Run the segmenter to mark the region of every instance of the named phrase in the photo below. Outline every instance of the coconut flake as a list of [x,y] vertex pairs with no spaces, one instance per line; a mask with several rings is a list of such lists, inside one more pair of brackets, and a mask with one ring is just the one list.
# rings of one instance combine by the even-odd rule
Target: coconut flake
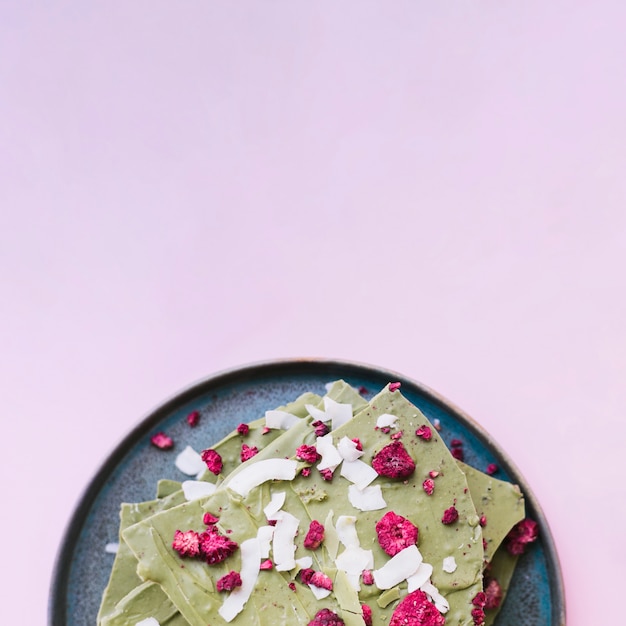
[[212,483],[201,481],[188,480],[182,482],[182,487],[184,495],[187,501],[193,501],[213,494],[216,489],[216,485]]
[[261,558],[264,559],[268,558],[270,553],[271,543],[274,533],[274,527],[268,525],[259,527],[257,535],[259,542],[261,554]]
[[442,568],[444,572],[448,573],[452,573],[457,570],[457,565],[454,556],[447,556],[443,560]]
[[277,410],[270,410],[265,412],[265,426],[272,429],[278,429],[287,430],[297,423],[300,419],[298,417],[285,411]]
[[305,407],[309,413],[314,419],[319,421],[326,422],[330,420],[331,416],[326,414],[325,411],[311,404],[305,404]]
[[336,531],[340,542],[346,547],[357,547],[361,544],[356,529],[356,516],[349,516],[343,515],[338,517],[336,525]]
[[276,516],[277,522],[275,528],[273,539],[273,553],[275,565],[277,571],[288,571],[294,569],[296,566],[294,555],[296,549],[295,540],[298,531],[299,521],[296,517],[285,511],[281,511]]
[[263,510],[267,520],[271,520],[275,519],[275,514],[281,509],[284,504],[286,496],[286,492],[277,492],[272,494],[270,501]]
[[422,561],[422,556],[416,545],[411,545],[398,553],[389,560],[379,569],[373,571],[374,582],[379,589],[389,589],[403,581],[416,572]]
[[337,448],[344,461],[354,461],[360,457],[364,454],[364,450],[359,450],[356,442],[346,436],[342,437],[337,446]]
[[335,430],[350,420],[353,417],[352,404],[346,403],[339,403],[327,396],[324,396],[324,402],[325,412],[331,416],[332,424],[332,430]]
[[160,626],[160,624],[156,618],[152,617],[149,617],[135,623],[135,626]]
[[309,583],[308,585],[316,599],[319,600],[323,599],[329,596],[332,592],[332,591]]
[[339,538],[333,521],[334,513],[332,509],[330,509],[324,522],[325,533],[324,546],[331,559],[336,558],[339,545]]
[[431,599],[440,613],[446,613],[450,607],[448,602],[445,597],[441,595],[437,588],[429,581],[419,588],[428,595]]
[[322,456],[317,466],[319,470],[327,469],[334,470],[343,460],[337,449],[333,443],[332,432],[322,437],[317,437],[316,442],[316,446],[317,452]]
[[295,560],[296,565],[300,568],[303,569],[311,568],[313,563],[312,557],[310,556],[305,556]]
[[409,593],[421,588],[424,584],[428,582],[433,572],[433,566],[430,564],[422,562],[415,573],[407,578],[408,590]]
[[356,591],[360,591],[360,576],[364,569],[372,569],[374,565],[373,554],[372,550],[367,550],[359,546],[349,546],[335,559],[335,565],[337,569],[345,572],[346,576],[352,587]]
[[351,461],[344,460],[341,466],[340,475],[356,485],[358,489],[362,490],[370,484],[378,475],[375,469],[368,464],[358,459]]
[[379,510],[385,508],[387,504],[383,497],[380,485],[374,485],[366,487],[361,490],[354,483],[348,487],[348,499],[354,508],[363,511],[370,511]]
[[252,538],[241,543],[240,547],[241,565],[240,574],[242,582],[241,586],[236,588],[230,593],[221,606],[218,611],[221,616],[226,622],[230,622],[242,611],[254,588],[259,574],[259,564],[261,557],[259,542],[258,538]]
[[393,415],[384,413],[380,415],[377,419],[376,427],[380,428],[384,428],[395,427],[398,419],[398,416]]
[[105,552],[111,554],[115,554],[118,552],[120,544],[117,542],[110,542],[105,545]]
[[206,469],[206,465],[203,461],[199,453],[194,450],[191,446],[187,446],[184,450],[177,455],[175,462],[176,467],[183,473],[189,476],[197,476],[203,473]]
[[242,470],[236,474],[229,480],[225,481],[225,485],[240,495],[245,497],[255,487],[270,480],[294,480],[297,468],[297,461],[289,459],[282,459],[272,458],[241,466]]

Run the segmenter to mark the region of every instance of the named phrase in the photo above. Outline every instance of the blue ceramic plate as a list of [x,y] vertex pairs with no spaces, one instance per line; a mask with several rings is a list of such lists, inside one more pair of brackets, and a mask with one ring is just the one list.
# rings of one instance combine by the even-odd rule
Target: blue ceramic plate
[[[108,579],[114,556],[103,549],[107,543],[117,541],[119,503],[153,499],[157,480],[164,477],[182,481],[185,477],[174,466],[175,451],[163,452],[152,446],[149,440],[152,433],[162,429],[173,437],[178,451],[188,444],[199,450],[220,439],[240,423],[259,418],[267,410],[286,403],[307,390],[324,395],[326,382],[341,378],[356,387],[366,388],[368,398],[390,381],[401,381],[403,394],[423,411],[430,420],[438,418],[443,426],[441,433],[447,442],[456,437],[464,441],[465,461],[482,471],[492,461],[500,467],[499,477],[517,483],[525,495],[528,515],[539,522],[540,538],[520,560],[508,595],[497,621],[497,626],[565,626],[565,607],[563,585],[557,556],[549,528],[535,497],[515,466],[484,430],[469,417],[431,390],[395,372],[349,362],[304,359],[272,361],[223,372],[197,383],[168,400],[146,417],[116,448],[89,485],[72,517],[59,552],[51,588],[48,622],[50,626],[95,626],[101,596]],[[185,418],[193,409],[201,412],[200,424],[192,430],[186,423]]]

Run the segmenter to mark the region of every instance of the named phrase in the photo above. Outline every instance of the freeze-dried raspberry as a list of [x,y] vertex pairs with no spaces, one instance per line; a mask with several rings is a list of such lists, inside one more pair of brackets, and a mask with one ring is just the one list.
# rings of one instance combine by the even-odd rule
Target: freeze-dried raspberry
[[391,478],[406,478],[414,472],[415,468],[415,463],[404,447],[402,441],[394,441],[383,448],[373,457],[372,466],[379,475]]
[[353,438],[352,441],[356,446],[356,450],[361,451],[363,451],[363,447],[361,442],[359,438]]
[[479,522],[479,523],[481,527],[485,527],[487,523],[487,519],[485,515],[484,514],[480,517]]
[[432,470],[430,471],[429,472],[429,477],[433,479],[437,477],[441,473],[438,471]]
[[370,606],[366,604],[362,604],[361,606],[362,610],[362,615],[366,626],[372,626],[372,610]]
[[416,436],[421,438],[425,441],[427,441],[431,440],[432,436],[432,432],[430,427],[426,425],[421,425],[415,432]]
[[303,477],[307,477],[309,476],[311,472],[311,468],[310,467],[306,467],[301,470],[301,474]]
[[389,626],[444,626],[445,622],[444,616],[440,613],[424,592],[420,590],[415,590],[407,595],[397,606],[389,622]]
[[189,426],[194,427],[198,424],[200,416],[200,415],[199,411],[195,410],[197,411],[193,411],[187,415],[186,420]]
[[262,435],[265,435],[271,432],[271,430],[268,426],[264,426],[261,432]]
[[223,464],[222,459],[218,452],[212,449],[206,449],[201,452],[201,457],[207,466],[207,467],[213,474],[217,475],[221,472]]
[[371,570],[367,569],[366,569],[364,570],[363,570],[361,575],[363,584],[367,586],[370,586],[374,584],[374,580],[373,575]]
[[454,438],[456,439],[452,439],[450,443],[450,446],[454,448],[457,447],[461,447],[463,446],[463,442],[461,440]]
[[318,437],[322,437],[326,435],[330,430],[328,426],[320,420],[318,420],[311,423],[314,428],[315,435]]
[[242,463],[253,457],[258,453],[258,448],[255,446],[249,446],[243,443],[241,448],[240,457]]
[[159,432],[151,436],[150,440],[153,445],[158,448],[164,450],[171,449],[174,444],[173,439],[167,435],[163,432]]
[[476,594],[472,600],[472,604],[477,607],[482,609],[485,605],[486,601],[486,597],[485,593],[481,591]]
[[216,526],[209,526],[208,529],[199,535],[200,551],[202,556],[206,562],[212,565],[223,561],[235,552],[238,548],[238,544],[227,537],[220,534]]
[[321,457],[317,451],[316,447],[311,445],[306,445],[304,444],[297,448],[296,453],[296,458],[302,461],[313,464]]
[[399,382],[391,382],[393,383],[389,383],[389,389],[391,392],[395,392],[396,390],[400,389],[401,385],[401,383]]
[[418,539],[418,528],[407,519],[391,511],[389,511],[378,521],[375,528],[378,536],[378,541],[383,550],[390,556],[394,556],[405,548],[416,544]]
[[451,507],[445,510],[441,520],[443,524],[448,525],[454,523],[458,518],[458,512],[455,506],[451,506]]
[[485,583],[485,591],[486,601],[484,607],[487,610],[499,607],[503,596],[502,588],[495,578],[486,578]]
[[299,572],[300,578],[303,584],[309,584],[313,575],[315,574],[315,570],[311,568],[304,568]]
[[397,440],[401,439],[403,435],[403,431],[401,430],[391,435],[390,439],[393,440]]
[[291,591],[296,592],[296,586],[294,582],[293,581],[288,583],[288,586]]
[[325,481],[332,481],[333,477],[333,471],[328,468],[324,469],[319,470],[320,473],[322,477]]
[[260,570],[269,570],[273,569],[273,562],[269,559],[264,559],[266,560],[262,561],[259,567]]
[[484,624],[485,616],[484,610],[479,608],[478,608],[471,610],[471,613],[475,626],[480,626]]
[[435,485],[435,483],[433,479],[429,478],[423,482],[423,488],[427,495],[432,495],[434,491]]
[[237,426],[237,431],[240,435],[244,436],[248,435],[249,431],[249,427],[248,424],[242,423],[241,423]]
[[343,620],[335,613],[328,608],[324,608],[317,612],[313,619],[309,622],[307,626],[344,626],[345,624]]
[[322,572],[314,572],[310,579],[308,583],[316,586],[317,587],[332,591],[333,587],[333,583],[330,577]]
[[306,536],[304,540],[304,547],[312,550],[316,550],[321,544],[324,538],[324,526],[316,520],[312,520],[310,524],[309,529]]
[[195,531],[191,530],[184,532],[176,529],[171,547],[184,557],[196,557],[200,553],[199,538],[199,534]]
[[208,526],[210,526],[216,524],[219,520],[219,518],[215,516],[211,513],[210,512],[206,512],[203,517],[203,523]]
[[507,551],[513,555],[519,555],[523,554],[528,544],[533,542],[537,539],[538,533],[538,524],[533,520],[526,518],[518,523],[508,534],[505,540]]
[[486,474],[491,475],[495,474],[498,470],[498,466],[494,463],[489,463],[486,469]]
[[451,453],[451,454],[456,460],[463,461],[464,459],[464,452],[463,448],[459,447],[455,448],[452,448]]
[[482,540],[483,550],[486,551],[488,547],[488,543],[486,539],[485,540],[484,536]]
[[379,428],[381,432],[385,434],[389,434],[391,431],[391,427],[387,426],[380,427],[380,429],[378,426],[374,429],[378,430]]
[[231,591],[237,587],[242,586],[242,581],[241,577],[239,573],[235,571],[230,571],[229,573],[223,576],[217,580],[216,586],[218,592],[227,591]]

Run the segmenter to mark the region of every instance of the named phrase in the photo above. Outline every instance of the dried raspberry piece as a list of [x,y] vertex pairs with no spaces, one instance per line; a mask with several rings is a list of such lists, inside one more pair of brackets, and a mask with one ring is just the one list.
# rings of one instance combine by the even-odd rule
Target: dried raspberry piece
[[431,470],[429,473],[429,477],[433,479],[440,475],[440,473],[439,471]]
[[483,608],[485,606],[486,602],[486,597],[485,593],[482,591],[476,594],[472,600],[472,604],[477,607],[479,608]]
[[363,570],[362,575],[361,574],[363,584],[367,586],[370,586],[374,584],[374,580],[372,571],[368,569],[364,569],[366,570]]
[[450,447],[454,447],[453,448],[457,447],[461,447],[463,446],[463,442],[461,440],[454,438],[456,439],[452,439],[450,443]]
[[451,451],[451,455],[456,459],[460,461],[464,461],[464,452],[463,448],[459,447],[457,448],[453,448]]
[[229,573],[223,576],[217,580],[216,586],[218,592],[231,591],[237,587],[242,586],[242,581],[241,577],[239,573],[235,571],[230,571]]
[[426,425],[421,425],[415,432],[416,436],[421,438],[425,441],[427,441],[431,440],[432,436],[432,432],[430,427]]
[[214,475],[219,475],[222,469],[223,465],[222,459],[218,452],[212,449],[206,449],[201,452],[201,457],[207,466],[207,467]]
[[200,415],[199,411],[195,410],[197,411],[193,411],[187,415],[186,420],[189,426],[193,427],[197,426],[197,425],[199,421]]
[[394,440],[398,440],[402,438],[403,434],[403,431],[399,431],[391,435],[390,439]]
[[262,561],[259,567],[260,570],[269,570],[273,569],[273,563],[271,559],[267,559],[263,561]]
[[294,582],[293,581],[288,583],[288,586],[291,591],[296,592],[296,586]]
[[372,626],[372,610],[370,606],[366,604],[362,604],[361,606],[362,610],[362,615],[366,626]]
[[209,528],[199,535],[200,551],[205,561],[212,565],[223,561],[235,552],[238,548],[238,544],[227,537],[220,534],[216,526],[209,526]]
[[269,427],[265,426],[262,430],[261,433],[263,435],[265,435],[271,432],[271,429]]
[[396,390],[400,389],[401,385],[401,383],[399,382],[393,382],[389,383],[389,389],[391,392],[395,392]]
[[316,550],[321,544],[324,538],[324,526],[316,520],[312,520],[310,524],[309,529],[306,536],[304,540],[304,547],[312,550]]
[[407,478],[415,471],[415,463],[406,450],[401,441],[394,441],[381,449],[374,457],[372,461],[372,466],[379,475],[385,476],[391,478]]
[[429,600],[427,595],[422,590],[415,590],[407,595],[397,606],[389,622],[389,626],[444,626],[445,622],[445,618]]
[[481,527],[485,527],[487,523],[487,519],[485,515],[484,514],[480,517],[479,522],[479,523]]
[[423,488],[427,495],[432,495],[434,491],[435,486],[435,482],[430,477],[423,482]]
[[484,536],[482,540],[483,550],[486,551],[488,547],[488,543],[486,539],[485,540]]
[[333,583],[330,577],[322,572],[315,572],[310,578],[308,583],[316,586],[317,587],[332,591],[333,587]]
[[210,526],[216,524],[219,520],[219,518],[215,516],[211,513],[210,512],[206,512],[203,517],[203,522],[206,526]]
[[200,553],[199,540],[199,534],[195,531],[191,530],[184,532],[176,529],[171,547],[178,552],[180,556],[187,557],[196,557]]
[[167,435],[163,432],[159,432],[151,436],[150,440],[153,445],[158,448],[164,450],[171,449],[174,444],[173,439]]
[[363,451],[363,447],[361,442],[359,438],[353,438],[352,441],[356,445],[356,449],[359,451]]
[[486,601],[484,607],[487,610],[499,607],[503,596],[503,591],[498,581],[494,578],[487,578],[485,582],[485,591]]
[[296,458],[302,461],[313,464],[321,457],[317,451],[316,447],[311,445],[306,445],[304,444],[297,448],[296,453]]
[[473,621],[476,626],[480,626],[485,623],[484,622],[485,618],[485,614],[483,609],[478,608],[472,610],[471,613],[473,620]]
[[332,481],[333,477],[333,471],[328,468],[324,469],[319,470],[320,473],[322,477],[325,481]]
[[374,429],[378,430],[379,428],[381,432],[385,434],[389,434],[391,431],[391,427],[387,426],[382,426],[384,427],[377,427]]
[[299,572],[300,578],[303,584],[309,584],[315,572],[316,571],[311,568],[304,568]]
[[514,526],[505,539],[506,548],[509,553],[513,555],[520,555],[524,553],[528,544],[533,542],[537,539],[538,533],[538,524],[533,520],[526,518]]
[[307,477],[309,476],[311,472],[311,468],[310,467],[306,467],[301,470],[301,475],[305,477]]
[[389,511],[378,521],[375,528],[378,536],[378,541],[383,550],[390,556],[394,556],[405,548],[416,544],[418,539],[418,528],[407,519],[391,511]]
[[253,457],[258,453],[258,448],[255,446],[249,446],[243,443],[241,448],[240,457],[242,463]]
[[498,470],[498,466],[494,463],[489,463],[486,469],[486,474],[491,475],[495,474]]
[[448,525],[454,523],[458,518],[458,512],[454,505],[445,510],[441,520],[443,524]]
[[318,437],[322,437],[326,435],[330,430],[328,426],[320,420],[318,420],[311,423],[314,428],[315,435]]
[[248,435],[249,431],[249,427],[248,424],[242,423],[241,423],[237,426],[237,431],[240,435],[244,436]]
[[324,608],[317,612],[313,619],[309,622],[307,626],[345,626],[344,621],[335,613],[328,608]]

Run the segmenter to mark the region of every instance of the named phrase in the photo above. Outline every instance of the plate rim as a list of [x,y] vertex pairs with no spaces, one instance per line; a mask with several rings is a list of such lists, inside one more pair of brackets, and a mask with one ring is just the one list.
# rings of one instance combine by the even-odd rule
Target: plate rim
[[65,626],[67,588],[72,552],[92,504],[97,497],[104,482],[127,452],[149,429],[177,406],[184,404],[200,393],[207,394],[214,388],[243,381],[250,377],[258,377],[260,373],[289,374],[288,370],[295,368],[300,375],[309,372],[319,375],[322,370],[352,371],[400,382],[415,389],[435,404],[461,420],[486,447],[490,450],[519,486],[540,527],[552,593],[552,626],[566,626],[565,593],[562,571],[554,539],[547,519],[535,495],[517,466],[497,442],[474,418],[444,396],[423,383],[394,370],[362,362],[335,358],[317,357],[296,357],[263,360],[223,369],[192,382],[166,397],[162,402],[153,406],[121,439],[109,453],[83,489],[68,519],[57,551],[52,570],[48,601],[48,626]]

